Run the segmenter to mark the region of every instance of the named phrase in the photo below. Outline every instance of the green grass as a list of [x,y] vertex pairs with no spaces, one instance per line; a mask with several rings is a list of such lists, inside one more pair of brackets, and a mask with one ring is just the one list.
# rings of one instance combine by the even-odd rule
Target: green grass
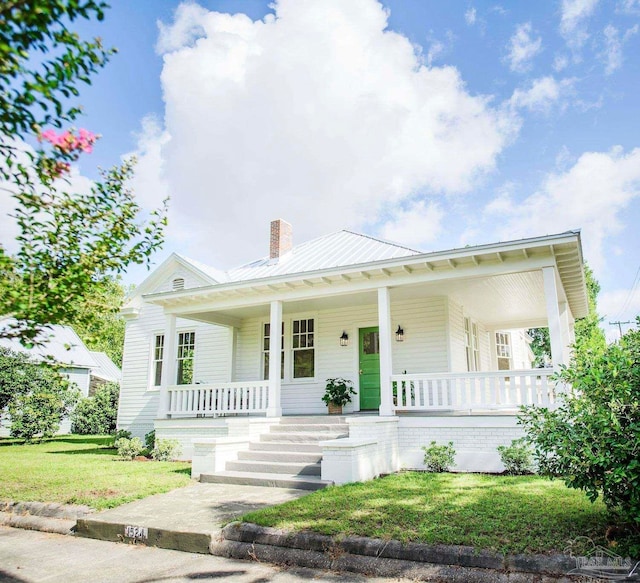
[[[308,530],[330,535],[354,535],[435,544],[467,545],[507,553],[545,553],[563,552],[572,541],[586,537],[602,545],[607,525],[607,511],[602,503],[591,504],[583,493],[566,488],[562,483],[535,476],[514,477],[471,474],[435,474],[407,472],[367,482],[328,488],[282,505],[253,512],[243,516],[244,521],[295,531]],[[579,546],[573,550],[585,550]]]
[[181,462],[139,462],[119,461],[111,444],[114,438],[105,436],[61,436],[33,445],[22,445],[16,440],[0,439],[0,500],[55,502],[75,504],[85,504],[97,509],[111,508],[127,502],[187,485],[190,481],[190,464]]

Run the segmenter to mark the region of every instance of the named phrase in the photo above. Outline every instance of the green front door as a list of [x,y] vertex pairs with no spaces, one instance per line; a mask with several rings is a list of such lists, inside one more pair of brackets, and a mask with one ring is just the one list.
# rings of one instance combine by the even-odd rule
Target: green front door
[[380,369],[379,346],[379,327],[359,328],[359,366],[360,410],[367,410],[378,409],[380,405]]

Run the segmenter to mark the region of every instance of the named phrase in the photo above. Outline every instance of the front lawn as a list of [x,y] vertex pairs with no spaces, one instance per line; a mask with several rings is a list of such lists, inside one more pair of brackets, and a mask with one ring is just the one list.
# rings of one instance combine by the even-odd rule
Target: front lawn
[[467,545],[507,553],[562,553],[573,540],[583,540],[574,550],[583,551],[586,547],[583,537],[588,537],[598,544],[603,544],[607,525],[607,510],[601,502],[591,504],[582,492],[568,489],[562,483],[535,476],[508,477],[473,474],[435,474],[407,472],[367,482],[328,488],[282,505],[253,512],[243,516],[244,521],[290,530],[309,530],[329,535],[354,535],[435,544]]
[[177,488],[188,484],[190,480],[190,464],[181,462],[133,462],[117,460],[116,451],[111,446],[114,438],[105,436],[61,436],[33,445],[18,445],[15,440],[0,439],[0,500],[55,502],[75,504],[85,504],[97,509],[111,508],[130,501]]

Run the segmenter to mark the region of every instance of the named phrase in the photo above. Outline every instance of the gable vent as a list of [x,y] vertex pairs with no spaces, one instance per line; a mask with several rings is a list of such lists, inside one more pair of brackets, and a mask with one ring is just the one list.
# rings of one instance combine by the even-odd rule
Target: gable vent
[[185,285],[185,281],[184,278],[174,278],[172,282],[172,289],[175,291],[184,289]]

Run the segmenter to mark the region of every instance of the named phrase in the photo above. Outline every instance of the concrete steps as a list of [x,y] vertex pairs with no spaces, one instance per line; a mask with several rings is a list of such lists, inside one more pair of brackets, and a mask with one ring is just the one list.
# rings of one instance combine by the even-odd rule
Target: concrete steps
[[321,449],[319,442],[348,436],[348,426],[343,417],[316,416],[318,417],[285,417],[276,425],[271,426],[269,432],[261,434],[259,440],[250,443],[248,450],[239,452],[237,460],[226,462],[225,471],[201,475],[200,480],[204,482],[211,482],[315,490],[325,487],[329,483],[321,481]]
[[210,483],[223,483],[241,485],[262,486],[293,489],[310,490],[318,490],[332,484],[332,482],[323,481],[317,476],[301,476],[278,474],[258,474],[252,475],[245,472],[226,471],[213,474],[205,474],[201,475],[200,481]]

